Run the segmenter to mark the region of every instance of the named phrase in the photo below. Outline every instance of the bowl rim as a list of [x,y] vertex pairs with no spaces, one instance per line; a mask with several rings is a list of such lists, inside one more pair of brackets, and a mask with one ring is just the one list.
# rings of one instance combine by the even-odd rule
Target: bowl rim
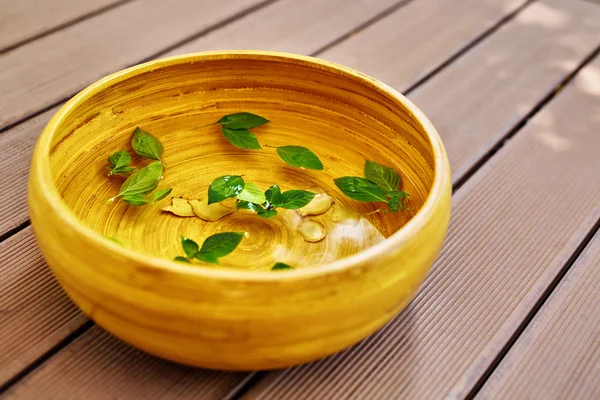
[[[45,127],[37,142],[33,157],[34,161],[31,174],[35,174],[40,191],[56,214],[66,224],[95,245],[99,246],[119,255],[127,262],[141,263],[145,266],[180,274],[214,279],[240,281],[280,281],[316,278],[342,272],[362,264],[375,257],[408,242],[421,231],[436,211],[436,207],[444,198],[450,174],[448,159],[440,137],[433,125],[420,109],[403,95],[383,82],[348,67],[332,62],[312,57],[283,52],[255,50],[222,50],[184,54],[153,60],[124,69],[109,75],[90,85],[74,96],[57,111]],[[431,188],[422,206],[412,218],[397,231],[381,242],[350,256],[309,268],[300,268],[280,273],[208,267],[201,264],[191,266],[176,262],[167,258],[148,255],[115,243],[81,222],[62,198],[52,178],[49,157],[53,134],[62,122],[76,106],[87,100],[97,92],[138,74],[177,64],[217,59],[244,59],[267,60],[282,62],[291,61],[314,68],[331,71],[356,79],[372,89],[387,95],[401,104],[422,126],[432,148],[434,177]]]

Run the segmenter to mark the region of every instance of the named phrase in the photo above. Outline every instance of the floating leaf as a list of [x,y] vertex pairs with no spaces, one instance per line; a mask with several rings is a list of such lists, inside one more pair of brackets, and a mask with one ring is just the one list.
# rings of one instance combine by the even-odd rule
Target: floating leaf
[[122,174],[126,174],[131,172],[135,170],[135,168],[129,166],[131,163],[131,157],[128,151],[124,149],[118,151],[114,153],[108,158],[109,165],[109,175]]
[[123,184],[120,189],[118,196],[126,196],[145,195],[156,189],[162,175],[163,168],[161,162],[154,162],[132,174]]
[[190,258],[190,259],[195,257],[199,250],[199,245],[194,241],[183,236],[181,236],[181,241],[182,247],[188,258]]
[[249,210],[257,213],[264,210],[263,206],[258,204],[254,204],[254,203],[242,200],[238,200],[236,203],[236,209],[239,210]]
[[266,210],[258,211],[258,216],[264,218],[271,218],[277,215],[279,215],[278,214],[277,210],[273,209],[268,209],[270,210]]
[[172,188],[166,188],[168,189],[163,189],[159,190],[153,194],[153,201],[155,202],[163,199],[169,195],[172,191]]
[[323,165],[317,155],[307,148],[299,146],[282,146],[277,148],[277,153],[284,162],[293,167],[304,168],[314,170],[323,170]]
[[196,253],[195,257],[200,260],[212,263],[218,263],[218,259],[229,254],[237,248],[244,235],[244,232],[225,232],[221,233],[215,234],[205,240],[199,252]]
[[131,144],[135,152],[139,155],[144,157],[151,158],[157,160],[161,160],[162,155],[164,149],[162,144],[159,139],[147,132],[142,130],[138,126],[134,131]]
[[190,263],[190,260],[182,256],[178,256],[174,258],[174,261],[178,262],[189,263]]
[[265,195],[260,187],[253,183],[246,183],[241,193],[236,197],[240,200],[246,201],[251,203],[260,204],[265,203],[266,199]]
[[280,270],[293,269],[293,267],[281,262],[276,262],[271,269],[273,271]]
[[234,146],[238,148],[245,149],[262,149],[257,139],[253,133],[249,129],[244,129],[236,130],[222,127],[222,132],[225,138]]
[[220,202],[226,199],[238,196],[241,193],[245,186],[245,182],[241,176],[231,175],[227,175],[215,179],[210,185],[208,189],[208,204]]
[[401,191],[391,191],[386,194],[390,198],[388,201],[388,207],[390,211],[395,212],[399,210],[407,210],[407,207],[405,203],[407,198],[409,195],[408,193]]
[[336,186],[347,196],[355,200],[366,202],[382,201],[387,202],[386,196],[383,190],[376,184],[364,178],[347,176],[334,179]]
[[122,196],[122,200],[128,204],[135,206],[142,206],[148,204],[149,200],[142,195],[136,194],[132,195],[128,195]]
[[394,212],[398,212],[399,208],[399,198],[395,196],[392,197],[392,198],[388,200],[388,207],[390,211]]
[[365,178],[378,185],[382,189],[387,192],[390,191],[395,191],[399,189],[401,185],[401,179],[399,174],[393,169],[381,164],[368,160],[366,160],[364,167],[364,172]]
[[280,207],[293,210],[301,208],[305,206],[312,201],[315,196],[315,193],[301,190],[291,190],[281,193],[281,204],[278,206]]
[[273,184],[265,193],[266,203],[266,207],[269,208],[274,207],[278,207],[280,206],[282,201],[281,196],[281,191],[280,187],[276,184]]
[[236,130],[254,128],[265,124],[271,121],[265,118],[252,113],[244,112],[239,113],[227,115],[221,118],[217,123],[221,124],[223,127]]

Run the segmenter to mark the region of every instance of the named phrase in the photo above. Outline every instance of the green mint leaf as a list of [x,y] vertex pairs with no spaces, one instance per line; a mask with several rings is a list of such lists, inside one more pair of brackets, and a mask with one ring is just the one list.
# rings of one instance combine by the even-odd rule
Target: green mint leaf
[[239,199],[236,203],[236,210],[243,210],[243,209],[252,211],[257,213],[264,210],[264,209],[261,205],[246,201],[240,200]]
[[240,200],[250,202],[250,203],[261,204],[265,203],[266,199],[265,195],[260,187],[253,183],[246,183],[243,189],[237,197]]
[[167,189],[163,189],[159,190],[153,194],[153,202],[155,202],[163,199],[169,195],[172,191],[172,188],[165,188]]
[[236,249],[245,234],[242,232],[224,232],[222,233],[214,234],[205,240],[199,252],[195,256],[196,258],[207,262],[218,263],[218,259],[229,254]]
[[408,197],[409,195],[409,194],[403,191],[399,190],[394,190],[396,191],[390,191],[385,194],[389,197],[393,197],[395,196],[401,198]]
[[122,196],[122,200],[128,204],[135,206],[142,206],[148,204],[149,200],[142,195],[136,194],[132,195],[128,195]]
[[396,212],[399,210],[406,210],[408,209],[406,205],[406,200],[409,196],[409,194],[403,191],[391,191],[385,194],[391,199],[388,202],[388,206],[391,211]]
[[218,178],[211,182],[208,189],[208,205],[215,203],[237,196],[241,193],[245,186],[245,182],[241,176],[231,175],[227,175]]
[[253,133],[249,129],[244,129],[236,130],[222,127],[222,132],[225,138],[234,146],[238,148],[245,149],[262,149],[257,139]]
[[281,262],[276,262],[271,269],[273,271],[280,270],[293,269],[293,267]]
[[266,206],[267,208],[278,207],[281,205],[281,191],[280,187],[276,184],[273,184],[265,193],[266,202]]
[[137,127],[134,131],[131,144],[135,152],[139,155],[144,157],[151,158],[157,160],[161,160],[163,152],[163,146],[159,139],[149,133],[144,131]]
[[278,213],[275,209],[269,209],[271,210],[266,210],[258,211],[258,216],[264,218],[271,218],[279,214]]
[[190,263],[190,260],[182,256],[178,256],[174,258],[174,261],[179,262],[186,263]]
[[197,253],[195,258],[202,261],[209,263],[218,264],[218,257],[210,253],[204,253],[198,252],[200,253]]
[[135,168],[127,166],[125,166],[121,167],[115,168],[109,171],[109,175],[111,175],[124,174],[122,175],[128,174],[136,170],[135,169]]
[[281,204],[278,206],[280,207],[293,210],[301,208],[305,206],[313,200],[315,193],[307,191],[299,190],[291,190],[281,193]]
[[231,129],[245,129],[254,128],[265,124],[271,121],[265,118],[252,113],[244,112],[239,113],[227,115],[221,118],[217,123],[222,125],[223,127]]
[[107,239],[119,245],[123,246],[123,243],[119,240],[113,237],[105,236],[103,236]]
[[364,178],[348,176],[334,179],[336,185],[344,194],[352,199],[365,202],[376,202],[380,201],[387,202],[386,196],[383,190],[376,184]]
[[394,212],[398,212],[399,208],[399,198],[395,196],[392,197],[392,198],[388,200],[388,205],[389,211]]
[[115,172],[115,170],[120,170],[128,167],[131,163],[131,157],[128,151],[123,149],[114,153],[108,157],[108,161],[110,166],[109,169],[109,176],[118,173],[122,172]]
[[181,241],[182,247],[188,258],[190,258],[190,259],[195,257],[199,250],[199,245],[194,241],[183,236],[181,236]]
[[365,178],[373,182],[385,191],[395,191],[399,189],[401,185],[401,179],[399,174],[393,169],[381,164],[368,160],[366,160],[364,167],[364,174]]
[[156,189],[162,175],[163,167],[161,162],[154,162],[139,170],[128,177],[121,187],[118,196],[124,196],[145,195]]
[[314,170],[323,170],[323,165],[317,155],[307,148],[299,146],[282,146],[277,148],[277,153],[282,160],[289,165],[294,167],[303,168]]

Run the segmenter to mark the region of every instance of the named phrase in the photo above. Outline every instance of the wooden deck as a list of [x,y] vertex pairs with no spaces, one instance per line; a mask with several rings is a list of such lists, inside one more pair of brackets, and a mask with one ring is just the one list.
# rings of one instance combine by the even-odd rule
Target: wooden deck
[[[0,399],[416,399],[461,398],[502,399],[600,399],[600,14],[600,0],[241,0],[57,0],[50,2],[0,0],[0,317]],[[151,357],[113,338],[81,314],[57,285],[37,248],[27,216],[26,184],[32,147],[43,126],[62,103],[88,84],[112,72],[140,62],[168,55],[215,49],[268,49],[313,55],[359,69],[406,93],[434,122],[444,141],[453,167],[454,205],[452,224],[444,247],[426,282],[410,306],[379,332],[344,352],[312,364],[274,372],[228,373],[188,368]]]

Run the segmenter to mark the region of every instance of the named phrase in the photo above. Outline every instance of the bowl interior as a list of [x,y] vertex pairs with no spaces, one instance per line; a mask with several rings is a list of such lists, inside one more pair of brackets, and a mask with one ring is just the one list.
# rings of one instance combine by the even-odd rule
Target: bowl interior
[[[246,231],[247,235],[234,253],[222,259],[221,267],[267,269],[277,260],[299,267],[315,266],[351,255],[385,239],[403,226],[421,207],[430,191],[434,176],[432,148],[422,125],[398,98],[369,79],[325,63],[299,59],[251,54],[191,56],[164,60],[131,69],[108,78],[78,96],[53,133],[49,157],[52,175],[60,195],[81,221],[101,234],[119,239],[126,246],[150,255],[169,258],[182,254],[178,236],[184,235],[200,242],[213,233],[227,231]],[[206,222],[198,218],[177,217],[159,210],[170,202],[170,198],[142,207],[134,207],[119,201],[110,204],[106,201],[117,194],[125,178],[106,175],[107,156],[122,148],[130,149],[131,134],[137,126],[157,136],[164,145],[165,172],[159,188],[173,187],[172,196],[203,200],[211,180],[223,175],[239,175],[265,189],[276,182],[283,190],[319,187],[334,197],[338,204],[362,215],[386,205],[382,203],[363,203],[349,199],[336,188],[332,179],[343,176],[362,176],[365,158],[396,168],[404,179],[402,189],[410,194],[407,212],[374,214],[349,223],[333,223],[331,217],[332,210],[313,218],[325,226],[326,238],[317,243],[308,243],[294,230],[301,218],[295,211],[281,212],[277,218],[269,220],[246,214],[233,214],[215,222]],[[320,157],[325,167],[322,172],[289,167],[278,158],[274,149],[244,150],[235,148],[221,135],[220,128],[212,124],[224,115],[247,110],[267,118],[272,122],[252,130],[263,146],[298,145],[308,147]],[[134,165],[140,167],[152,161],[134,156]]]

